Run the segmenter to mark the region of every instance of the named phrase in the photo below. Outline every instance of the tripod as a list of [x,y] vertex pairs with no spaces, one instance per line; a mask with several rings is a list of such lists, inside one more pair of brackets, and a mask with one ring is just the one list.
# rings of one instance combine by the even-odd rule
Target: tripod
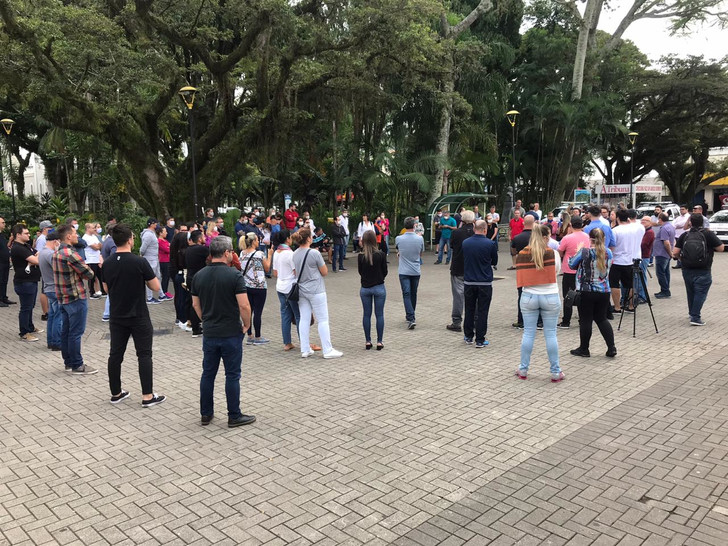
[[[659,334],[658,328],[652,308],[651,298],[650,297],[644,272],[640,266],[642,260],[635,259],[632,266],[633,278],[636,277],[645,295],[644,300],[647,304],[650,311],[656,334]],[[636,337],[637,311],[638,305],[635,297],[636,287],[633,287],[631,297],[633,305],[633,337]],[[627,307],[623,305],[617,330],[620,331],[626,308]]]

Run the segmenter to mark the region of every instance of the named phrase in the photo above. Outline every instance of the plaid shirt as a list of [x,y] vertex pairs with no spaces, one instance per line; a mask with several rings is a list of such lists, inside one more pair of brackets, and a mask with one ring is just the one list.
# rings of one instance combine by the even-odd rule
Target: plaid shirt
[[77,252],[71,246],[62,244],[59,250],[53,255],[52,262],[52,266],[55,284],[55,291],[59,304],[68,304],[74,301],[87,298],[87,293],[84,283],[84,279],[92,280],[94,277],[94,273]]

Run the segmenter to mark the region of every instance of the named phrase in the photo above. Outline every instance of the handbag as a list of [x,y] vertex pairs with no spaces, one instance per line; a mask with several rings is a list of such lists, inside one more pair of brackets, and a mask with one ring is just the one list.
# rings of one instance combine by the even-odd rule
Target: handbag
[[567,293],[564,299],[564,306],[569,307],[578,306],[580,302],[581,294],[581,290],[570,289]]
[[309,249],[305,255],[298,276],[296,283],[292,287],[288,294],[286,296],[286,300],[288,301],[299,302],[299,284],[305,265],[308,255],[312,249]]

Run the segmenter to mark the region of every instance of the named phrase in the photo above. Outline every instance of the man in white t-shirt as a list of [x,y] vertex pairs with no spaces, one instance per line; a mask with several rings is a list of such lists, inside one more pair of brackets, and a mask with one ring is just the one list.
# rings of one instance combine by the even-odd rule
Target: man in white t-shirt
[[[82,238],[88,245],[85,251],[87,265],[94,271],[94,279],[89,280],[89,299],[98,299],[106,293],[100,290],[101,285],[100,281],[101,275],[101,270],[100,265],[102,261],[100,250],[102,245],[95,223],[85,223],[85,233]],[[97,283],[99,286],[95,286]]]
[[[680,215],[676,217],[673,221],[673,225],[675,229],[675,240],[679,239],[680,235],[689,230],[690,227],[688,223],[690,216],[689,210],[686,205],[680,205]],[[673,269],[681,269],[681,263],[678,259],[676,265],[672,266]]]
[[[618,225],[613,230],[615,244],[613,250],[613,264],[610,270],[609,278],[615,312],[621,312],[621,285],[626,291],[631,302],[633,285],[633,263],[635,259],[641,260],[641,244],[645,229],[640,223],[631,223],[629,211],[624,209],[618,209],[617,214]],[[633,311],[633,306],[630,302],[628,311]]]
[[347,259],[346,254],[346,249],[347,249],[350,237],[349,224],[349,213],[347,208],[343,208],[339,217],[339,225],[343,227],[346,234],[345,239],[343,257],[345,259]]

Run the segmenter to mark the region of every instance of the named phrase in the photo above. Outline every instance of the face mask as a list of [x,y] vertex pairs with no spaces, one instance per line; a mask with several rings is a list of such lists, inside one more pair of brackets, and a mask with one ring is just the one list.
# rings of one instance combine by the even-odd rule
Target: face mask
[[175,221],[170,221],[169,223],[168,221],[168,226],[170,227],[174,227],[175,225]]
[[99,235],[100,234],[102,233],[102,229],[101,228],[97,228],[96,231]]
[[218,227],[216,226],[212,229],[216,232],[218,231]]
[[187,238],[189,242],[189,240],[192,232],[187,231],[189,232],[187,232]]
[[76,230],[78,230],[79,225],[77,224],[73,224],[72,227]]

